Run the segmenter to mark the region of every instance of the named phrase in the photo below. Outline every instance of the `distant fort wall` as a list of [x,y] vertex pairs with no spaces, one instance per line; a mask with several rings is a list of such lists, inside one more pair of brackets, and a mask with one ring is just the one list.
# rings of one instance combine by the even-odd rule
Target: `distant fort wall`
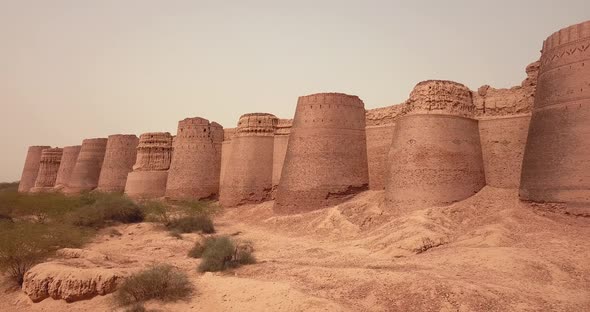
[[133,170],[133,166],[136,160],[137,152],[137,148],[139,141],[138,137],[135,135],[129,135],[117,134],[108,137],[104,160],[100,174],[97,190],[103,192],[123,192],[124,190],[128,174]]
[[30,146],[28,149],[23,170],[19,184],[18,191],[21,192],[29,192],[31,188],[35,187],[35,182],[39,171],[42,152],[45,148],[46,149],[50,148],[50,146]]
[[64,191],[67,193],[77,193],[94,190],[98,186],[98,182],[106,150],[107,142],[107,138],[94,138],[83,140],[80,152],[70,178],[68,185]]

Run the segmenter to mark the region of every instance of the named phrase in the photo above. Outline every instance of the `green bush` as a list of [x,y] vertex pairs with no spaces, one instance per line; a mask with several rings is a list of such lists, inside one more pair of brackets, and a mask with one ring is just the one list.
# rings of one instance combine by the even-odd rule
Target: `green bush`
[[0,221],[0,268],[7,272],[10,277],[20,285],[22,285],[24,274],[33,266],[52,254],[56,250],[60,248],[71,247],[79,247],[85,242],[91,233],[68,225],[59,223],[50,225],[26,222],[14,222]]
[[103,227],[109,223],[115,222],[126,223],[136,223],[144,220],[144,213],[140,207],[127,197],[116,194],[103,194],[98,196],[94,202],[71,213],[69,217],[71,223],[78,226],[93,227],[98,228]]
[[189,256],[200,256],[202,260],[198,268],[202,272],[210,272],[221,271],[230,268],[234,268],[243,265],[255,263],[255,259],[252,253],[252,247],[248,244],[236,244],[228,236],[223,236],[221,237],[213,237],[206,239],[202,247],[195,245],[189,253]]
[[172,231],[176,231],[180,233],[191,233],[200,231],[207,234],[214,233],[215,231],[213,223],[209,216],[205,215],[190,215],[186,216],[170,220],[171,221],[167,224],[167,228]]
[[190,281],[185,273],[180,271],[169,265],[162,264],[153,266],[146,270],[133,275],[123,282],[115,295],[115,298],[119,304],[124,305],[139,303],[152,299],[167,301],[175,301],[188,298],[191,294],[193,289]]

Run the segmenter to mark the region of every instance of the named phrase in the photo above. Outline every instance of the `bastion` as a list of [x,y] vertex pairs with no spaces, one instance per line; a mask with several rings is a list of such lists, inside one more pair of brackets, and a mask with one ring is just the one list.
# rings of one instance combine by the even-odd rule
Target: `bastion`
[[60,190],[67,186],[70,180],[71,175],[77,160],[81,148],[80,144],[75,146],[68,146],[63,148],[62,156],[55,183],[55,189]]
[[287,150],[290,133],[293,120],[291,119],[279,119],[275,129],[274,143],[273,150],[273,170],[272,179],[273,191],[277,188],[279,183],[284,162]]
[[277,213],[289,214],[314,210],[340,203],[357,193],[368,188],[369,183],[366,144],[364,103],[358,97],[339,93],[322,93],[299,97],[298,101],[281,176],[277,191],[274,209]]
[[543,43],[540,67],[534,104],[524,156],[520,190],[520,199],[539,202],[553,202],[564,203],[575,210],[581,209],[587,213],[590,206],[590,21],[562,29],[548,37]]
[[165,193],[168,175],[168,170],[170,166],[172,155],[172,143],[173,139],[169,132],[152,132],[140,135],[139,142],[136,149],[136,158],[135,163],[132,168],[134,170],[128,174],[125,187],[125,194],[133,198],[144,199],[164,197]]
[[43,150],[51,147],[49,146],[29,146],[28,150],[20,181],[19,183],[18,192],[29,192],[31,188],[33,188],[39,171],[41,155]]
[[136,135],[129,135],[118,134],[114,135],[110,135],[108,139],[103,163],[99,178],[97,190],[103,192],[122,192],[124,191],[128,174],[133,170],[133,166],[136,160],[137,152],[137,148],[139,141]]
[[94,190],[98,186],[98,182],[106,150],[107,138],[94,138],[83,140],[79,155],[71,175],[68,185],[64,190],[65,193],[77,193]]
[[481,147],[477,120],[467,117],[472,115],[475,109],[470,90],[462,84],[449,81],[426,81],[418,84],[411,94],[403,109],[405,115],[397,120],[388,157],[389,165],[385,196],[388,206],[398,212],[416,209],[423,207],[445,205],[470,197],[485,186],[485,179]]
[[206,119],[198,117],[185,119],[179,122],[178,130],[176,138],[175,137],[173,156],[169,171],[166,192],[166,196],[172,199],[183,200],[196,200],[216,197],[219,191],[221,163],[221,149],[224,135],[222,126],[214,122],[210,122]]
[[44,149],[41,154],[39,171],[35,182],[35,186],[29,191],[34,193],[39,192],[45,192],[52,191],[56,181],[57,175],[59,169],[63,151],[63,149],[59,148],[50,148],[48,149]]
[[224,178],[221,182],[219,201],[221,205],[227,207],[232,207],[250,203],[258,203],[271,199],[273,160],[274,133],[278,118],[271,114],[262,113],[243,114],[239,119],[236,132],[231,141],[231,151],[229,155],[228,166],[224,174]]

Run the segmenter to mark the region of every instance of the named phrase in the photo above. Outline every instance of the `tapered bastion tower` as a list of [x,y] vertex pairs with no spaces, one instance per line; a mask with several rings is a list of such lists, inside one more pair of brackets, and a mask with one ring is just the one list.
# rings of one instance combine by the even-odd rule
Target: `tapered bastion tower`
[[274,131],[279,119],[272,114],[262,113],[243,114],[239,119],[236,131],[231,141],[231,149],[227,163],[230,164],[225,168],[220,189],[220,204],[226,207],[232,207],[244,204],[260,202],[271,199],[273,166]]
[[43,150],[51,147],[49,146],[29,146],[28,150],[20,181],[19,183],[18,192],[29,192],[31,188],[33,188],[39,171],[40,165],[40,161]]
[[133,166],[133,172],[128,173],[125,189],[125,193],[130,197],[144,199],[161,197],[165,195],[168,173],[172,157],[172,143],[173,139],[169,132],[152,132],[142,134],[139,139],[139,143],[137,147],[136,160]]
[[75,146],[70,146],[64,147],[62,152],[62,156],[55,183],[55,189],[60,190],[67,186],[69,182],[71,175],[76,163],[81,148],[80,144]]
[[468,198],[476,193],[486,184],[483,164],[482,153],[477,120],[470,118],[475,108],[472,99],[471,91],[462,84],[449,81],[425,81],[418,84],[411,93],[410,98],[404,105],[403,112],[404,116],[396,120],[391,147],[388,155],[389,165],[385,196],[388,207],[393,210],[399,212],[430,206],[445,205]]
[[543,44],[540,69],[532,114],[524,156],[520,190],[520,199],[541,202],[554,202],[567,203],[569,208],[580,208],[587,212],[590,207],[590,21],[562,29],[548,37]]
[[223,139],[223,127],[217,123],[208,121],[207,119],[197,117],[185,119],[179,122],[177,135],[174,141],[173,148],[173,156],[169,171],[166,192],[166,196],[172,199],[190,199],[195,200],[216,197],[219,191],[219,181],[221,166],[221,151]]
[[366,144],[364,103],[358,97],[339,93],[323,93],[299,97],[290,135],[285,159],[273,209],[279,213],[295,213],[309,211],[340,203],[358,192],[368,188],[368,169]]
[[136,135],[128,135],[119,134],[115,135],[110,135],[108,138],[104,159],[99,179],[97,190],[103,192],[123,192],[124,190],[128,174],[133,170],[133,165],[135,164],[137,153],[137,147],[139,140]]
[[50,148],[48,149],[44,149],[41,154],[39,171],[35,182],[35,186],[29,191],[34,192],[45,192],[52,191],[54,187],[61,161],[63,152],[63,148]]
[[98,182],[106,150],[107,138],[94,138],[83,140],[79,155],[71,175],[68,185],[63,192],[70,193],[77,193],[94,190],[98,186]]

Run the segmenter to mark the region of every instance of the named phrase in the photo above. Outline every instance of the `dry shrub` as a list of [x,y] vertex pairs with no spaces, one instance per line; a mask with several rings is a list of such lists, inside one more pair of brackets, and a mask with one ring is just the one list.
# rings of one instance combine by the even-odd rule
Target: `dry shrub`
[[201,232],[210,234],[215,232],[214,226],[212,221],[208,215],[191,215],[173,219],[167,224],[168,229],[172,231],[176,231],[180,233],[186,233]]
[[127,305],[139,303],[153,299],[164,301],[175,301],[189,298],[192,293],[193,289],[192,285],[186,274],[167,264],[159,264],[151,267],[144,271],[137,273],[126,279],[115,294],[115,298],[120,305]]
[[140,204],[140,206],[145,215],[145,220],[149,222],[156,222],[166,224],[170,223],[169,207],[163,203],[158,201],[153,201],[145,201]]
[[22,284],[25,273],[36,264],[41,262],[59,248],[72,247],[80,247],[88,238],[91,233],[65,224],[41,224],[25,222],[12,222],[0,221],[0,268],[7,272],[12,279],[20,285]]
[[200,242],[196,243],[192,250],[189,252],[189,256],[194,257],[201,257],[202,261],[197,269],[202,272],[212,272],[221,271],[229,268],[233,268],[248,264],[252,264],[256,262],[254,256],[252,255],[253,249],[249,243],[236,243],[226,236],[220,237],[211,237],[205,240],[202,247]]
[[97,196],[96,200],[91,204],[75,211],[69,215],[71,223],[78,226],[93,227],[98,228],[103,227],[109,223],[115,222],[126,223],[135,223],[143,221],[145,216],[141,208],[130,199],[120,194],[101,194]]

